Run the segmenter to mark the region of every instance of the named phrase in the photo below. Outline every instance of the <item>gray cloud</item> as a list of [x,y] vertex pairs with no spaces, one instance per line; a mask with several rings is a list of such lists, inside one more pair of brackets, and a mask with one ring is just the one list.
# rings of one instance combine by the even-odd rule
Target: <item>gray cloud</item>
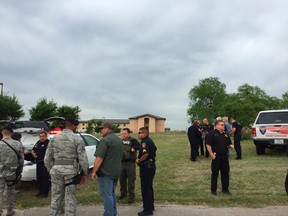
[[82,108],[81,117],[84,121],[91,118],[124,118],[145,113],[150,113],[168,118],[166,127],[174,129],[184,129],[187,123],[186,111],[188,104],[188,91],[201,80],[211,76],[217,76],[227,87],[227,92],[235,92],[242,83],[257,85],[271,95],[279,97],[287,90],[287,68],[288,64],[287,37],[288,16],[286,10],[288,3],[284,1],[267,1],[231,2],[226,0],[214,1],[127,1],[118,2],[112,1],[99,2],[91,1],[24,1],[2,2],[0,8],[0,72],[5,92],[16,95],[27,111],[42,97],[52,99],[60,105],[78,105]]

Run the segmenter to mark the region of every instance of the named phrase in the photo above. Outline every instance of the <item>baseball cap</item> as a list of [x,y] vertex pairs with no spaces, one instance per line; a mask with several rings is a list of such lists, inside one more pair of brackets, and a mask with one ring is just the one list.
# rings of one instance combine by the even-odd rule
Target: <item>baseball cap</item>
[[107,128],[112,129],[112,124],[111,124],[107,122],[106,122],[99,127],[99,128],[103,129],[101,128]]

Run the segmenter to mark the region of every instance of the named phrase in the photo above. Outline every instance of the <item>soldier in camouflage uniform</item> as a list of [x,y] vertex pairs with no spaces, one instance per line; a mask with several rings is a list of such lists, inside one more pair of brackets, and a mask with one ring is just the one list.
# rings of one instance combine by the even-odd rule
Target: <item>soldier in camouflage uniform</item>
[[123,152],[122,161],[122,165],[120,179],[120,190],[121,194],[119,198],[120,199],[122,199],[127,196],[127,183],[128,185],[128,193],[129,197],[128,199],[128,203],[133,203],[135,200],[135,190],[136,170],[136,166],[135,162],[137,157],[137,152],[140,148],[140,143],[135,139],[131,137],[130,136],[130,129],[128,128],[123,128],[122,131],[122,140],[123,146],[122,148]]
[[[19,142],[12,139],[11,136],[13,132],[12,128],[9,126],[5,126],[2,131],[3,138],[0,142],[0,216],[2,215],[2,204],[3,194],[6,184],[7,186],[7,216],[11,216],[15,214],[14,208],[15,190],[15,185],[12,181],[16,179],[16,170],[19,164],[21,165],[21,169],[23,169],[24,160],[23,145]],[[15,152],[7,145],[9,144],[16,151],[19,156],[19,160]]]
[[76,190],[76,184],[68,184],[72,182],[72,178],[82,169],[84,171],[84,175],[81,182],[86,183],[86,176],[88,172],[88,161],[84,143],[80,136],[74,134],[80,121],[73,119],[67,119],[66,122],[66,128],[62,132],[51,139],[48,145],[44,160],[44,163],[51,176],[51,182],[52,186],[51,191],[51,205],[50,216],[57,216],[61,214],[61,206],[64,198],[65,206],[65,216],[76,216],[76,198],[75,194]]

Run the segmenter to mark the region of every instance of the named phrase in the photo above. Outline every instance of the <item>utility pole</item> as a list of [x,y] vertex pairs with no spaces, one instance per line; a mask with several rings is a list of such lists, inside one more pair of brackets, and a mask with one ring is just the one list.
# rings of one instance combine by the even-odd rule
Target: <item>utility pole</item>
[[1,98],[3,95],[3,83],[0,83],[1,87]]

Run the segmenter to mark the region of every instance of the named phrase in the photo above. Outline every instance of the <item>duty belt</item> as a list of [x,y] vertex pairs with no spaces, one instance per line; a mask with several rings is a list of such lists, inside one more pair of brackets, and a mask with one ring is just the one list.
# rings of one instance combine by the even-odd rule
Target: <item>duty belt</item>
[[54,164],[55,165],[74,165],[75,160],[73,159],[55,159]]

